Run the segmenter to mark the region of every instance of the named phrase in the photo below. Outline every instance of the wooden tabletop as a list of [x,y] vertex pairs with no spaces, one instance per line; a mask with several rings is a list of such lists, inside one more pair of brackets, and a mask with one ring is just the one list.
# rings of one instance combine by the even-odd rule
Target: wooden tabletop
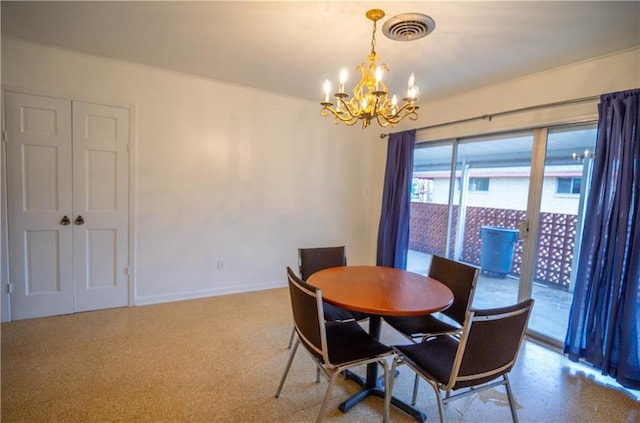
[[407,316],[424,315],[443,310],[450,306],[453,301],[453,295],[450,289],[435,279],[399,269],[376,266],[342,266],[322,270],[311,275],[307,282],[321,289],[323,299],[330,303],[350,310],[379,315],[398,316]]

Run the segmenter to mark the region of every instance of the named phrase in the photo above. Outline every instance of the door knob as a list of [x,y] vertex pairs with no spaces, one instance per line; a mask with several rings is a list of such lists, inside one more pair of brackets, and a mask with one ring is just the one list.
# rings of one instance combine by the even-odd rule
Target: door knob
[[60,221],[60,224],[65,226],[70,224],[71,222],[68,216],[65,215]]
[[74,223],[77,225],[80,225],[84,224],[84,220],[82,216],[80,215],[75,219]]

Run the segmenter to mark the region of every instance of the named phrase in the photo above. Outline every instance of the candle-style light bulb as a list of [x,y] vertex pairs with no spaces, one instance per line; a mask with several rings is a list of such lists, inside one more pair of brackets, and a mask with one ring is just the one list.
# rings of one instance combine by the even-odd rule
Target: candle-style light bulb
[[348,70],[345,69],[341,70],[339,80],[340,81],[339,88],[339,93],[344,93],[344,85],[346,81],[347,77],[347,71]]
[[409,77],[408,82],[407,97],[410,98],[416,98],[415,83],[415,74],[411,73]]
[[379,85],[382,79],[383,74],[382,71],[381,67],[377,67],[376,71],[375,72],[375,82],[376,80],[375,89],[377,91],[379,91]]
[[323,88],[324,88],[325,98],[325,102],[329,103],[329,97],[331,90],[331,84],[329,80],[327,80],[329,79],[325,80]]
[[409,89],[408,94],[408,98],[412,100],[413,100],[417,99],[419,91],[419,87],[414,85],[414,86]]

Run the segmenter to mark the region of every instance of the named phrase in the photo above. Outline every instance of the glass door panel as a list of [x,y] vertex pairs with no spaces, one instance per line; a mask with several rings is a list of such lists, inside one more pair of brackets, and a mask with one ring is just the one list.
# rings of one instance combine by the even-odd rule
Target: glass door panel
[[456,181],[453,199],[454,211],[452,242],[449,257],[478,267],[482,270],[477,286],[473,306],[479,308],[498,307],[517,303],[520,283],[520,265],[522,261],[522,247],[518,235],[519,223],[525,219],[527,209],[533,140],[533,132],[523,132],[498,136],[468,139],[460,142],[457,150],[455,172]]
[[410,243],[407,269],[427,275],[432,254],[442,255],[480,268],[481,272],[473,304],[476,308],[488,308],[509,305],[529,297],[536,299],[528,329],[548,342],[561,344],[565,336],[575,277],[575,264],[581,233],[596,133],[596,123],[590,123],[487,137],[479,137],[418,145],[415,152],[412,197]]
[[574,260],[577,256],[578,247],[577,242],[580,237],[589,182],[590,169],[596,137],[596,124],[583,125],[552,129],[548,132],[546,154],[538,223],[532,291],[531,295],[536,301],[529,324],[529,329],[556,343],[563,343],[566,332],[575,276]]
[[410,237],[409,253],[407,261],[407,270],[426,275],[429,269],[432,255],[446,255],[449,205],[449,190],[451,178],[451,159],[453,148],[453,140],[443,142],[433,142],[418,144],[414,152],[414,166],[412,183],[411,202]]

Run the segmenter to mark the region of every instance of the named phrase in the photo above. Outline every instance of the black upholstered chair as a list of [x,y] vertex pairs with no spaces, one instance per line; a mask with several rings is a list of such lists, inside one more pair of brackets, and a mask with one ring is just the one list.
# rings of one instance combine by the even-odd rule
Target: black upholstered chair
[[[320,369],[328,376],[329,383],[316,421],[321,421],[336,380],[341,373],[350,368],[371,363],[379,363],[384,368],[385,382],[385,388],[389,387],[387,358],[393,355],[393,349],[379,342],[371,336],[355,321],[346,322],[338,324],[327,324],[323,317],[324,312],[321,291],[301,280],[291,269],[287,267],[287,276],[296,333],[298,334],[280,382],[275,397],[279,397],[299,345],[302,344]],[[383,421],[388,422],[390,401],[385,400]],[[386,389],[388,396],[391,389]]]
[[[443,283],[453,292],[454,298],[453,304],[445,310],[435,315],[403,317],[389,316],[383,319],[391,326],[413,342],[420,342],[433,336],[446,335],[455,335],[459,334],[464,323],[467,311],[471,305],[480,271],[476,268],[457,261],[434,255],[431,262],[429,276]],[[412,400],[412,404],[415,405],[418,392],[418,377],[416,376]]]
[[445,310],[439,313],[447,318],[439,318],[437,314],[433,315],[404,317],[390,316],[385,316],[384,320],[406,337],[412,340],[422,340],[431,336],[445,334],[454,334],[460,331],[465,320],[466,313],[472,302],[479,273],[478,269],[460,262],[433,255],[428,276],[438,280],[447,286],[452,292],[454,296],[453,304]]
[[[508,376],[516,361],[524,335],[534,300],[529,299],[515,305],[501,308],[482,310],[469,310],[464,326],[459,338],[452,336],[438,336],[416,344],[394,346],[398,355],[393,363],[390,374],[390,384],[392,389],[396,367],[402,364],[407,365],[430,384],[436,393],[440,422],[443,422],[443,405],[454,399],[501,385],[505,386],[513,421],[518,422],[516,410]],[[441,395],[442,390],[445,394],[444,399]]]
[[[331,246],[329,247],[299,248],[298,255],[299,274],[302,280],[306,281],[315,272],[332,267],[347,266],[345,246]],[[369,317],[365,314],[351,311],[325,302],[324,305],[324,317],[327,322],[343,322],[357,320],[363,320]],[[295,328],[291,334],[289,342],[289,348],[291,348],[295,334]]]

